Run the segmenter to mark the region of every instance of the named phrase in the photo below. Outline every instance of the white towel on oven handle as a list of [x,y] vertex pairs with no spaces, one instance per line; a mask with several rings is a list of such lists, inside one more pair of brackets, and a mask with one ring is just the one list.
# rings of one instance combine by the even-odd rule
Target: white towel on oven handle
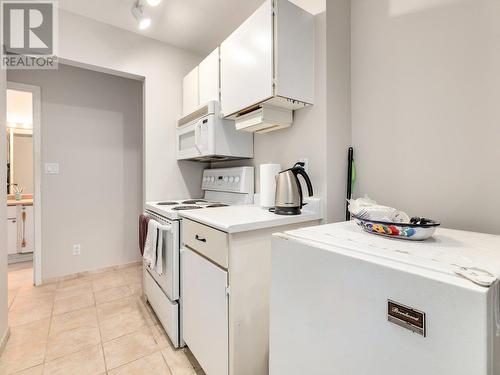
[[157,274],[161,276],[163,273],[163,233],[164,231],[171,232],[173,226],[169,225],[163,225],[158,223],[158,238],[156,246],[156,261],[155,265],[154,270]]
[[148,223],[148,227],[143,256],[147,266],[148,266],[152,269],[155,269],[157,257],[157,247],[158,229],[160,224],[154,220],[150,219]]
[[149,267],[158,274],[161,275],[163,274],[163,231],[171,231],[172,229],[171,225],[163,225],[156,221],[151,219],[148,224],[148,228],[144,251],[143,257]]

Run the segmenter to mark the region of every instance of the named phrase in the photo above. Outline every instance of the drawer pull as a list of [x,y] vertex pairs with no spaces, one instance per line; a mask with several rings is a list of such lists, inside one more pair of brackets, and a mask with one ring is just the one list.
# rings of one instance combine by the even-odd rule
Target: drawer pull
[[195,239],[201,242],[207,243],[205,242],[207,242],[206,238],[203,238],[198,235],[195,235]]

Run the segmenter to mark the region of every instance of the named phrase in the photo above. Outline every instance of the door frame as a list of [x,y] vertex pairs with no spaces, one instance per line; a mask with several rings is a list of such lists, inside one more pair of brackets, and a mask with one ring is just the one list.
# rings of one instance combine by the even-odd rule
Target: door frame
[[7,89],[32,93],[33,97],[33,147],[34,187],[34,200],[33,204],[34,212],[34,233],[35,243],[33,257],[34,283],[37,287],[42,284],[42,274],[41,270],[42,260],[42,228],[41,224],[42,220],[42,208],[41,200],[42,196],[41,192],[42,180],[41,136],[41,88],[37,86],[9,81],[7,81]]

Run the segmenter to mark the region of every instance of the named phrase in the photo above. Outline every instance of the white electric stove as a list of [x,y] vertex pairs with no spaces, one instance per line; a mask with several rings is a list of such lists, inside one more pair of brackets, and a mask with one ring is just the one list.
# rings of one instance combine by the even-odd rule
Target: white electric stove
[[163,274],[159,274],[144,264],[144,295],[154,310],[175,347],[183,346],[181,331],[182,324],[181,320],[182,300],[180,293],[180,259],[181,229],[182,221],[179,213],[191,210],[207,210],[232,205],[253,205],[254,189],[254,167],[239,167],[237,168],[215,169],[208,169],[203,172],[202,189],[205,193],[203,198],[197,199],[188,198],[182,199],[165,200],[146,203],[146,215],[161,224],[158,235],[162,237]]
[[208,169],[203,172],[202,189],[205,193],[203,198],[197,199],[192,198],[167,200],[146,203],[146,210],[171,220],[180,220],[179,212],[182,211],[221,207],[232,205],[253,204],[254,190],[254,167],[240,167],[238,168],[214,169]]

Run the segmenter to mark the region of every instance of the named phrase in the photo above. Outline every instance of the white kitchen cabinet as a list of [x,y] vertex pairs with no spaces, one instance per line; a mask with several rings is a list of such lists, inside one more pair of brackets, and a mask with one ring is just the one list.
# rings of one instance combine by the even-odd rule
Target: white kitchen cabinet
[[212,227],[184,217],[182,223],[182,233],[183,248],[181,252],[181,293],[183,305],[183,321],[182,325],[184,341],[198,361],[207,375],[269,375],[269,311],[271,263],[271,239],[273,233],[319,224],[317,220],[275,227],[232,233],[228,233]]
[[197,66],[183,78],[183,116],[187,115],[191,113],[198,107],[199,103],[199,70]]
[[211,101],[219,101],[220,76],[219,67],[219,48],[217,48],[212,52],[198,65],[199,73],[199,105],[203,105]]
[[15,217],[13,218],[7,218],[7,253],[10,254],[16,254],[17,252],[17,241],[18,237],[17,218]]
[[260,7],[221,44],[221,104],[224,115],[229,115],[273,97],[273,33],[272,2],[268,0]]
[[182,275],[183,329],[183,338],[200,363],[207,375],[228,375],[229,340],[228,331],[229,322],[228,313],[228,297],[227,293],[228,275],[226,271],[191,250],[184,248],[181,253]]
[[220,48],[221,62],[221,103],[224,116],[234,118],[241,112],[246,112],[264,102],[268,104],[293,110],[312,104],[314,100],[314,17],[299,7],[286,0],[266,0],[251,16],[222,43]]
[[9,206],[7,209],[7,250],[8,254],[29,253],[34,252],[34,209],[32,205],[18,205],[16,206]]
[[34,251],[34,211],[33,206],[18,206],[18,213],[17,217],[18,229],[18,247],[21,253],[30,253]]

